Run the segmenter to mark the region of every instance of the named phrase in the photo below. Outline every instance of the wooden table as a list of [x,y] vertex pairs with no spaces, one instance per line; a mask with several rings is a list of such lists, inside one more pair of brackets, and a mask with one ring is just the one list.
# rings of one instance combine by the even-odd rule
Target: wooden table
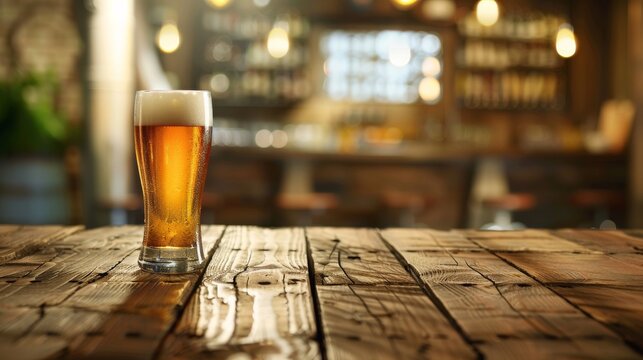
[[209,258],[206,270],[199,274],[163,276],[141,272],[136,263],[142,236],[142,226],[113,227],[85,230],[79,227],[44,226],[40,227],[0,226],[0,359],[78,358],[133,359],[143,358],[240,359],[260,358],[363,359],[435,358],[440,359],[503,358],[643,358],[643,231],[530,230],[513,232],[443,231],[415,229],[270,229],[230,226],[204,226],[204,245]]

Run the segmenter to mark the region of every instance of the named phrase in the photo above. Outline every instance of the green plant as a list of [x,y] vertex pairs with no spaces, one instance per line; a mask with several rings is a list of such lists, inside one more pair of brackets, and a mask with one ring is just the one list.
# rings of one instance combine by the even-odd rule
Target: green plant
[[23,73],[0,81],[0,157],[13,156],[61,156],[69,141],[70,131],[67,120],[57,112],[54,105],[54,97],[57,86],[55,76],[51,73]]

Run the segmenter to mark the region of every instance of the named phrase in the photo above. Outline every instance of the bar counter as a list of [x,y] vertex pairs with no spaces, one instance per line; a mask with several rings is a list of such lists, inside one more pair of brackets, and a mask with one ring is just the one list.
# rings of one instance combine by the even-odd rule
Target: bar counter
[[204,271],[187,275],[164,276],[141,272],[136,264],[142,237],[142,226],[109,227],[86,230],[80,227],[0,225],[0,352],[9,359],[92,358],[144,359],[155,358],[202,358],[241,359],[260,358],[327,359],[451,358],[458,359],[642,358],[643,350],[643,231],[537,230],[490,232],[469,230],[318,228],[266,228],[231,226],[203,226],[203,240],[208,260]]
[[213,156],[250,158],[274,160],[302,160],[375,163],[379,162],[414,163],[448,162],[461,161],[474,161],[484,158],[500,158],[510,160],[537,160],[558,159],[605,162],[623,161],[627,156],[623,153],[596,153],[583,150],[535,150],[511,149],[474,148],[451,146],[428,147],[424,146],[405,146],[393,148],[382,147],[346,152],[327,150],[315,150],[291,148],[278,149],[251,147],[213,146]]

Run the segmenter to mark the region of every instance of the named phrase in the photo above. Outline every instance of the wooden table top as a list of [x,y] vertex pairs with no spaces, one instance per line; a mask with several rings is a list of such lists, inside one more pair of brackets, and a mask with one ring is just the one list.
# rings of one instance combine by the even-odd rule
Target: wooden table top
[[109,227],[89,230],[58,226],[26,227],[0,225],[0,357],[10,359],[77,358],[142,359],[153,358],[226,359],[275,358],[316,359],[398,359],[402,358],[473,359],[643,358],[643,231],[533,230],[507,232],[443,231],[424,229],[365,229],[305,228],[272,229],[232,226],[203,226],[203,241],[209,260],[203,273],[173,276],[140,272],[136,261],[142,238],[142,226]]

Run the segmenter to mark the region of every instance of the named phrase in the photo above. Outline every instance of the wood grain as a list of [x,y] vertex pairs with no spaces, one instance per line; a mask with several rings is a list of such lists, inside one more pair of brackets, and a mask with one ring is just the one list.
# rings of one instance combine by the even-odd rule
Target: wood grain
[[535,253],[504,253],[498,255],[529,273],[540,281],[546,284],[577,285],[587,284],[592,285],[643,286],[643,273],[637,261],[628,261],[616,256],[593,254],[577,254],[551,253],[546,255]]
[[52,242],[65,237],[78,231],[82,230],[83,226],[29,226],[7,225],[0,225],[0,265],[14,259],[25,256]]
[[[595,251],[608,254],[613,253],[634,253],[643,254],[643,238],[635,235],[630,235],[621,231],[613,231],[579,230],[561,230],[552,232],[557,236],[572,241]],[[633,234],[638,234],[638,232],[632,231]]]
[[516,267],[523,270],[564,297],[578,307],[619,334],[638,350],[643,352],[643,272],[640,265],[643,261],[643,255],[633,254],[598,255],[582,254],[550,254],[546,256],[524,253],[498,254]]
[[451,359],[472,359],[476,357],[475,353],[461,338],[422,290],[418,286],[395,285],[335,285],[333,286],[317,286],[326,343],[328,359],[388,359],[399,358],[403,359],[422,358]]
[[308,274],[305,239],[303,229],[283,229],[275,230],[239,227],[229,227],[212,258],[202,282],[175,330],[166,342],[160,354],[161,358],[227,358],[248,356],[259,359],[276,358],[316,359],[320,357],[318,345],[315,340],[316,332]]
[[415,282],[399,263],[384,244],[379,239],[376,231],[365,229],[335,228],[306,228],[306,235],[309,240],[315,271],[315,283],[323,285],[354,284],[415,284]]
[[375,230],[355,229],[313,228],[306,230],[314,266],[321,321],[326,342],[327,358],[332,359],[366,359],[415,358],[476,358],[476,353],[462,338],[380,239]]
[[643,347],[643,231],[536,230],[497,232],[471,230],[439,231],[424,229],[388,229],[382,231],[344,228],[276,229],[213,226],[203,227],[203,241],[210,262],[201,274],[166,276],[141,272],[136,264],[142,237],[142,226],[111,227],[87,230],[71,227],[30,227],[0,225],[0,357],[9,359],[80,358],[145,359],[149,358],[318,359],[323,355],[329,359],[450,358],[530,359],[559,358],[641,358]]
[[[136,262],[142,241],[142,226],[127,226],[94,229],[53,240],[33,253],[0,265],[0,282],[6,283],[0,290],[0,323],[11,322],[12,326],[0,327],[0,348],[13,357],[42,358],[54,356],[63,356],[71,358],[86,357],[148,358],[153,354],[165,334],[176,320],[176,316],[192,290],[199,275],[162,276],[145,273],[139,270]],[[224,227],[203,227],[203,241],[205,250],[210,254]],[[41,346],[36,352],[32,346]]]
[[492,251],[515,252],[562,252],[585,253],[600,253],[600,250],[589,248],[573,241],[569,241],[543,230],[505,231],[501,232],[491,231],[468,230],[462,232],[465,236],[479,246]]
[[415,244],[412,251],[405,250],[409,245],[407,230],[399,229],[382,230],[382,237],[394,247],[460,326],[470,341],[474,343],[484,355],[493,358],[543,358],[576,357],[593,358],[614,357],[636,357],[635,353],[612,331],[590,318],[552,291],[482,248],[475,250],[450,250],[436,251],[434,246],[427,247],[427,251],[422,251],[422,243],[431,241],[434,236],[432,230],[424,230],[426,241],[414,231]]

